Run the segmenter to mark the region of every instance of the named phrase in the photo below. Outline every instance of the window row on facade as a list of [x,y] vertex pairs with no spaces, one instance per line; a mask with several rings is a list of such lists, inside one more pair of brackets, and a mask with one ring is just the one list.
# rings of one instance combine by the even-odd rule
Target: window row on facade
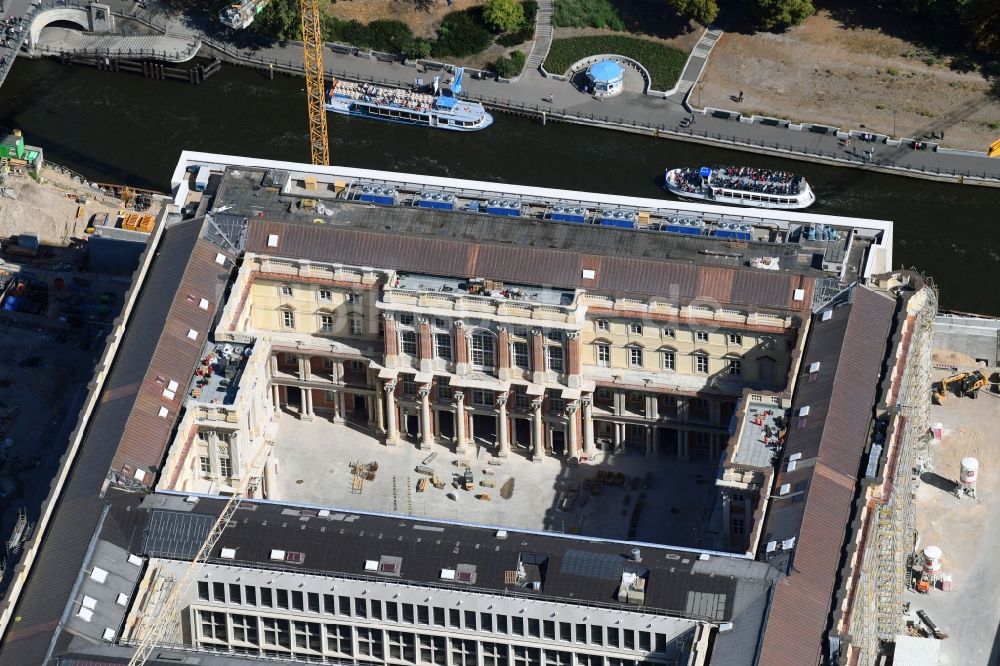
[[619,325],[605,319],[599,319],[594,322],[594,330],[599,334],[626,334],[631,337],[642,337],[675,340],[684,339],[703,344],[724,344],[734,347],[743,347],[743,334],[702,330],[679,330],[672,326],[662,326],[648,325],[642,322],[634,321]]
[[487,633],[503,636],[556,641],[646,653],[665,651],[667,642],[666,634],[586,623],[575,623],[521,616],[512,616],[472,610],[415,604],[313,592],[230,583],[198,581],[198,600],[255,608],[318,614],[388,624],[398,624]]
[[199,647],[211,650],[225,650],[242,654],[314,660],[352,660],[416,665],[451,666],[634,666],[662,663],[659,661],[686,651],[683,641],[668,644],[664,635],[661,643],[640,650],[642,662],[635,657],[617,657],[553,648],[543,648],[487,640],[345,624],[293,619],[254,614],[197,609],[196,640]]

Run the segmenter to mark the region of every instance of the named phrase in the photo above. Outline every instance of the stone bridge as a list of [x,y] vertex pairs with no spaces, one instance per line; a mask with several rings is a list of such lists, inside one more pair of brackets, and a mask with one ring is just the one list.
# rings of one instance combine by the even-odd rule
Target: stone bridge
[[55,22],[66,22],[75,24],[85,31],[92,33],[109,33],[114,31],[114,19],[109,6],[96,3],[91,3],[85,7],[73,6],[60,6],[48,8],[36,13],[28,26],[27,45],[29,53],[33,53],[42,29]]

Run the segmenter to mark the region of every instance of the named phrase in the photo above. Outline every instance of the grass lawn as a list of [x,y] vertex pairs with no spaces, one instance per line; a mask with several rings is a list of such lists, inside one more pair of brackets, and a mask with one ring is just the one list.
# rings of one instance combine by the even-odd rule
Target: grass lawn
[[652,79],[652,88],[659,90],[667,90],[675,85],[687,60],[688,54],[678,49],[653,41],[617,35],[596,35],[558,39],[554,40],[544,64],[546,71],[555,74],[562,74],[574,63],[588,56],[602,54],[617,54],[631,58],[642,64],[648,71]]

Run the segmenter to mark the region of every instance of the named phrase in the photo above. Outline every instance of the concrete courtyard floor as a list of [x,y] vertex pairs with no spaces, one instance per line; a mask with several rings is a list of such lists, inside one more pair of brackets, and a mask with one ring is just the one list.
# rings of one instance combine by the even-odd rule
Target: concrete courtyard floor
[[[920,608],[951,636],[941,643],[941,666],[994,666],[1000,662],[1000,559],[996,555],[1000,547],[1000,476],[997,465],[995,433],[1000,432],[1000,396],[983,389],[976,400],[951,395],[942,406],[932,406],[931,423],[941,422],[945,430],[943,440],[930,442],[930,471],[922,473],[916,499],[919,551],[931,544],[942,548],[943,573],[952,575],[953,591],[945,592],[935,588],[925,595],[907,591],[903,599],[911,604],[907,619],[922,624],[915,614]],[[978,499],[958,499],[950,492],[959,475],[961,459],[967,455],[979,460]],[[986,375],[991,376],[997,369],[989,369]]]
[[[571,466],[551,456],[534,463],[517,450],[498,465],[487,464],[496,457],[483,446],[458,455],[449,446],[437,445],[423,451],[410,441],[392,449],[354,426],[334,424],[322,418],[307,423],[285,412],[279,423],[275,454],[278,458],[277,499],[343,509],[402,514],[481,525],[551,531],[687,547],[716,549],[719,511],[715,509],[714,468],[706,462],[685,462],[663,457],[654,459],[637,454],[616,455],[595,464]],[[584,479],[596,477],[598,470],[621,472],[628,480],[622,487],[605,484],[598,495],[584,489]],[[374,481],[365,481],[360,492],[353,492],[350,462],[378,463]],[[437,454],[427,463],[446,485],[440,490],[429,484],[425,492],[417,492],[417,483],[423,475],[414,469],[432,454]],[[476,487],[471,491],[455,488],[452,483],[463,470],[462,464],[470,465]],[[633,513],[639,501],[643,502],[634,533],[629,534]],[[572,495],[576,495],[570,506],[561,509]],[[483,481],[496,483],[494,487],[482,486]],[[648,489],[642,487],[649,472]],[[489,500],[476,498],[481,494],[489,495]]]

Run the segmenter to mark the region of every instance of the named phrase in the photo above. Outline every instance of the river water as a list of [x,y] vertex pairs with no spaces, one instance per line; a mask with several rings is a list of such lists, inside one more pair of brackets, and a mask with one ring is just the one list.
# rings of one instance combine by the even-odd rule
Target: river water
[[[529,119],[498,114],[494,126],[482,132],[467,134],[408,127],[330,115],[331,161],[340,165],[669,199],[657,181],[667,165],[737,164],[788,169],[805,175],[820,201],[809,211],[895,221],[895,265],[918,268],[939,284],[942,308],[1000,315],[1000,289],[988,286],[994,270],[1000,270],[1000,190],[939,183],[798,162],[693,144],[554,123],[545,127]],[[53,61],[19,59],[0,91],[0,126],[22,128],[29,143],[43,147],[47,158],[97,180],[165,190],[180,151],[186,149],[295,161],[309,161],[304,83],[300,78],[279,77],[272,81],[255,71],[228,66],[201,85],[145,79],[135,75],[66,67]]]

